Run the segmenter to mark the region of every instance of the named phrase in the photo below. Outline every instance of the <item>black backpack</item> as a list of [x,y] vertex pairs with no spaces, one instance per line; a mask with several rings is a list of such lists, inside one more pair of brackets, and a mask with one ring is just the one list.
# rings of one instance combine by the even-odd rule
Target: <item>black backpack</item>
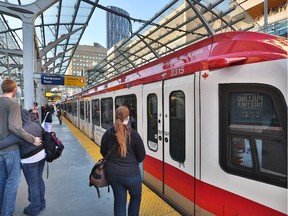
[[46,155],[46,160],[47,162],[51,162],[56,159],[60,157],[64,148],[64,146],[60,140],[56,137],[56,133],[54,132],[48,132],[44,130],[43,131],[42,136],[42,140],[44,143],[44,147]]

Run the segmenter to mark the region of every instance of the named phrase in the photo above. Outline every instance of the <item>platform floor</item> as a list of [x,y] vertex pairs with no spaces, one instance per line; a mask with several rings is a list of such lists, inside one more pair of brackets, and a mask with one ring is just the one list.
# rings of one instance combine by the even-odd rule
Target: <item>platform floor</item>
[[[113,216],[113,195],[112,188],[109,193],[106,187],[100,189],[101,198],[98,198],[95,188],[88,186],[88,177],[91,169],[96,161],[101,158],[98,146],[68,121],[63,118],[63,124],[59,125],[57,117],[53,115],[52,131],[56,132],[56,134],[65,146],[62,156],[48,165],[48,179],[47,176],[47,164],[46,162],[44,173],[44,179],[46,187],[46,209],[41,212],[39,216],[93,216],[98,215]],[[147,187],[143,183],[143,189],[141,206],[140,211],[140,216],[159,216],[161,215],[176,216],[180,215]],[[28,191],[25,179],[22,173],[22,177],[17,196],[16,206],[14,215],[23,216],[23,209],[29,204],[28,199]]]

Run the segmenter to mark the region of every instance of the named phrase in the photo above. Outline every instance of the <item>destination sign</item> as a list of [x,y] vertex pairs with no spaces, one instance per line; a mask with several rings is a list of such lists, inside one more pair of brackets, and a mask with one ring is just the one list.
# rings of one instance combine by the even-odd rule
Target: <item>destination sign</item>
[[46,75],[42,74],[41,77],[41,84],[46,85],[56,85],[73,86],[79,86],[81,87],[86,85],[86,79],[85,77],[73,76],[69,76],[51,75]]
[[71,76],[65,76],[64,79],[64,85],[67,86],[85,86],[86,84],[86,79],[85,77]]
[[47,98],[48,102],[53,102],[58,101],[62,98],[58,97],[49,97]]
[[62,92],[52,91],[46,91],[45,94],[46,97],[55,97],[56,96],[61,97],[62,96]]

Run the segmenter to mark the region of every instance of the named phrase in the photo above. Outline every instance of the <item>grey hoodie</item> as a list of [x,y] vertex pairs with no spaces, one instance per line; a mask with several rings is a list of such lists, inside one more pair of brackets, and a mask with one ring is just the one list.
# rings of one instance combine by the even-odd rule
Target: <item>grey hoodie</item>
[[[36,146],[20,138],[13,134],[11,134],[3,140],[0,141],[0,149],[5,148],[16,143],[20,146],[20,150],[21,158],[27,158],[39,152],[44,148],[42,143],[40,146]],[[35,137],[42,137],[42,127],[38,124],[32,121],[29,113],[26,109],[22,109],[24,110],[21,110],[21,115],[23,126],[22,126],[25,131],[29,133]]]

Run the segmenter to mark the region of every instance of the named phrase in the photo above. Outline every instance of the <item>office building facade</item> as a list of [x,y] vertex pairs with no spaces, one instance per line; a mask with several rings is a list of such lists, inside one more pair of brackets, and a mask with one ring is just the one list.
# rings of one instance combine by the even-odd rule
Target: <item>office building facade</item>
[[78,46],[68,67],[68,75],[80,76],[84,76],[85,75],[85,71],[94,65],[98,64],[102,59],[106,57],[108,49],[104,48],[103,46],[98,43],[94,43],[94,45],[93,46],[87,45],[78,45]]
[[[67,70],[66,75],[79,76],[84,76],[86,75],[86,71],[93,66],[98,64],[101,60],[107,56],[107,53],[108,49],[107,49],[98,43],[94,43],[94,45],[93,46],[89,45],[78,45],[76,50],[72,58]],[[65,90],[69,96],[77,93],[81,91],[81,88],[72,88],[68,89],[66,88]]]

